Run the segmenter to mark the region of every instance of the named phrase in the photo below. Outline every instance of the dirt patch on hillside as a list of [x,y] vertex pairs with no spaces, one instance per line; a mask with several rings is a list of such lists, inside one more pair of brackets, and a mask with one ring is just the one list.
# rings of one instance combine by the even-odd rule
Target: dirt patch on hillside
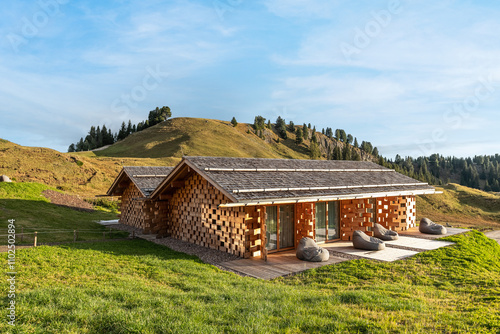
[[66,207],[74,210],[88,212],[94,212],[92,205],[90,203],[86,202],[77,196],[65,194],[56,191],[50,190],[46,190],[41,193],[54,204],[62,207]]

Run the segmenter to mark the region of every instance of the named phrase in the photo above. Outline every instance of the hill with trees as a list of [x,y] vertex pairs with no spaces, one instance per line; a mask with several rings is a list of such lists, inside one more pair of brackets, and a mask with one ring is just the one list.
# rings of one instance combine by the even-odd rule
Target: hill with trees
[[99,126],[91,126],[90,130],[85,138],[81,137],[78,142],[69,146],[68,152],[76,152],[92,150],[106,146],[111,145],[117,141],[124,139],[133,133],[139,132],[150,127],[160,123],[172,116],[170,108],[166,106],[159,108],[158,106],[156,109],[149,112],[148,119],[140,122],[136,125],[129,120],[127,125],[123,121],[119,132],[114,133],[103,124],[102,128]]
[[358,141],[358,138],[340,128],[323,127],[320,131],[312,124],[295,125],[292,121],[288,122],[279,115],[276,120],[271,120],[259,115],[255,116],[253,124],[238,123],[235,116],[228,122],[208,119],[176,118],[167,120],[172,114],[169,107],[161,107],[149,112],[148,120],[134,125],[129,121],[127,126],[124,121],[120,130],[114,134],[104,126],[92,126],[85,139],[81,138],[79,142],[71,145],[69,151],[85,151],[104,146],[112,145],[94,154],[101,156],[147,158],[171,158],[178,159],[185,155],[200,155],[281,158],[343,160],[362,160],[373,161],[416,179],[435,185],[442,185],[452,182],[469,187],[487,191],[500,192],[500,158],[498,154],[490,156],[476,156],[472,158],[445,157],[438,154],[417,158],[396,156],[394,160],[383,157],[371,142],[364,140]]

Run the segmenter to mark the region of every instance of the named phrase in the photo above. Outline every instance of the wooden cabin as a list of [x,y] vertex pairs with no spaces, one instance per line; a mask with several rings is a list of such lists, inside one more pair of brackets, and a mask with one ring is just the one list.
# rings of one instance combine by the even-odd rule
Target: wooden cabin
[[[244,257],[257,257],[266,253],[292,249],[296,247],[302,237],[312,237],[319,243],[351,239],[354,230],[361,230],[370,235],[375,221],[397,232],[416,225],[415,195],[436,193],[433,187],[371,162],[355,161],[332,161],[207,157],[184,157],[182,161],[168,174],[147,198],[149,205],[134,206],[133,212],[127,210],[120,218],[123,223],[136,221],[131,216],[142,215],[140,207],[147,211],[141,220],[151,225],[143,224],[150,231]],[[124,202],[122,194],[122,207],[127,207]]]
[[173,169],[173,167],[130,167],[128,166],[123,168],[106,194],[112,196],[117,196],[121,197],[120,208],[119,222],[128,225],[142,229],[145,233],[152,233],[156,232],[152,221],[155,215],[153,202],[149,198],[151,194]]

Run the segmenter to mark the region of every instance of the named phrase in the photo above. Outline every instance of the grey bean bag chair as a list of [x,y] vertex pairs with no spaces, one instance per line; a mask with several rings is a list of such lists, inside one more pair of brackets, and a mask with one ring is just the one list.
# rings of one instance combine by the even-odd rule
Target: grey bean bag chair
[[447,229],[443,226],[435,223],[429,219],[427,218],[422,218],[420,222],[419,229],[420,233],[439,235],[443,235],[447,233]]
[[364,232],[357,230],[353,232],[353,236],[352,239],[354,248],[366,250],[372,250],[376,251],[385,249],[385,243],[381,240],[377,238],[368,236]]
[[327,249],[318,246],[313,239],[307,237],[303,237],[300,241],[296,251],[296,255],[298,259],[305,261],[316,262],[323,262],[329,260],[329,253]]
[[375,237],[382,240],[388,241],[393,240],[397,240],[399,236],[397,232],[384,228],[383,226],[377,223],[376,222],[373,229],[374,237]]

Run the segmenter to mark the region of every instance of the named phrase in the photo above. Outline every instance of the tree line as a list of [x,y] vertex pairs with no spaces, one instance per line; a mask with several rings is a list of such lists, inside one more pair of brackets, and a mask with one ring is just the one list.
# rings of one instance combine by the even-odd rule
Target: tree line
[[[253,130],[257,136],[264,139],[265,128],[276,132],[279,138],[283,140],[287,140],[290,133],[295,134],[295,144],[308,147],[309,151],[309,157],[312,159],[318,159],[324,157],[329,160],[362,160],[361,156],[362,152],[373,156],[378,157],[379,153],[377,148],[367,141],[362,141],[360,145],[357,138],[348,133],[343,129],[337,129],[334,131],[331,127],[322,128],[321,135],[329,140],[319,140],[320,132],[310,123],[296,126],[292,120],[287,124],[284,118],[278,116],[274,124],[269,120],[259,115],[254,117]],[[237,122],[234,117],[231,121],[234,127]]]
[[127,124],[123,121],[118,132],[113,133],[112,130],[107,128],[106,125],[101,126],[91,126],[90,130],[85,138],[81,137],[78,142],[70,144],[67,152],[75,152],[93,150],[108,145],[110,145],[120,140],[124,139],[133,133],[138,132],[162,122],[169,118],[172,114],[170,109],[168,106],[158,107],[154,110],[150,111],[147,119],[136,124],[132,124],[130,119]]
[[[438,154],[434,154],[428,157],[420,157],[416,158],[396,156],[394,160],[388,159],[379,154],[378,148],[373,146],[369,141],[362,141],[360,145],[357,139],[343,129],[334,130],[329,127],[323,128],[320,133],[329,139],[329,141],[323,141],[323,151],[327,150],[326,155],[321,152],[318,136],[319,132],[310,123],[297,126],[291,121],[287,124],[283,118],[279,115],[274,124],[259,115],[254,118],[253,128],[256,135],[264,139],[264,129],[275,130],[280,139],[286,140],[289,133],[295,134],[295,144],[309,147],[309,157],[314,160],[323,157],[329,160],[362,160],[360,154],[364,152],[371,155],[371,159],[381,165],[395,170],[401,173],[424,182],[435,185],[443,185],[451,182],[486,191],[500,192],[500,154],[469,157],[470,158],[445,157]],[[233,116],[233,125],[238,124]],[[343,143],[342,147],[334,141]]]
[[409,176],[431,184],[439,185],[446,184],[451,182],[460,184],[469,187],[479,189],[486,191],[500,192],[500,154],[475,156],[472,158],[445,157],[438,154],[434,154],[428,157],[421,157],[414,159],[410,157],[402,158],[397,154],[394,161],[381,158],[379,163]]

